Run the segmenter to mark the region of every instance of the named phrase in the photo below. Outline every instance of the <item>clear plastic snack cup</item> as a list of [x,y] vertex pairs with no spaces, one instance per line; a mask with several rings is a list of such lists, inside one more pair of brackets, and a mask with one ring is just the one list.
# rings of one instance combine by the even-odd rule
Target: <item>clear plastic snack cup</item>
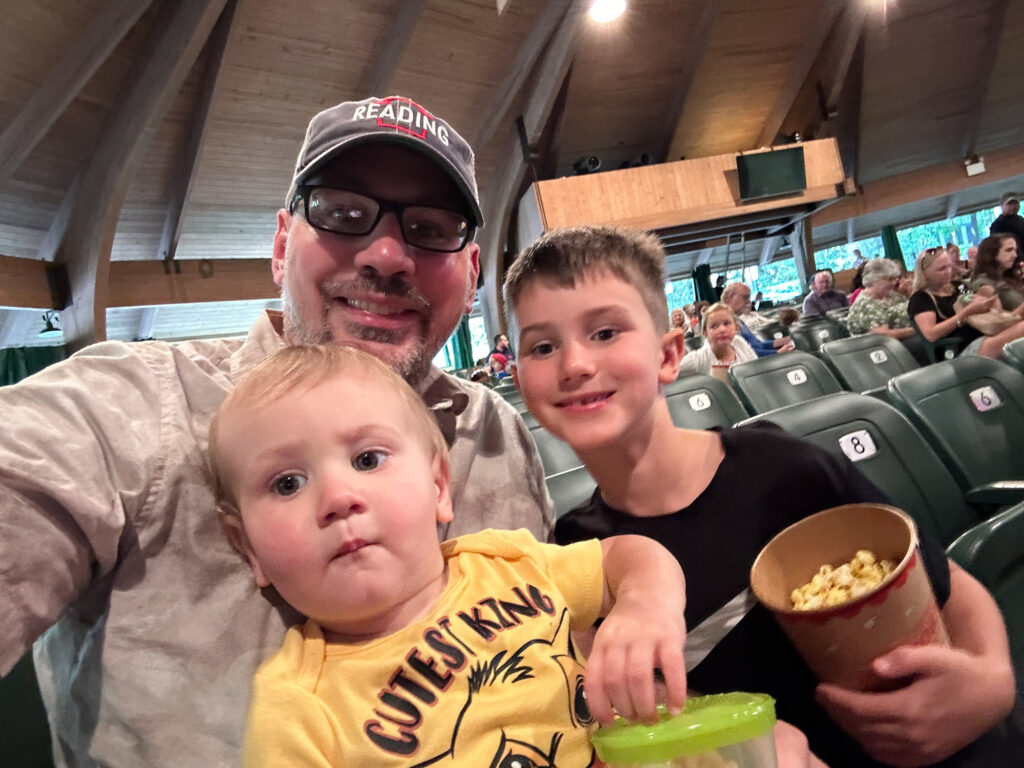
[[689,698],[681,715],[671,716],[661,708],[657,724],[632,723],[619,719],[612,727],[598,729],[591,737],[598,757],[611,768],[777,768],[776,750],[773,730],[776,720],[773,698],[765,694],[735,692]]

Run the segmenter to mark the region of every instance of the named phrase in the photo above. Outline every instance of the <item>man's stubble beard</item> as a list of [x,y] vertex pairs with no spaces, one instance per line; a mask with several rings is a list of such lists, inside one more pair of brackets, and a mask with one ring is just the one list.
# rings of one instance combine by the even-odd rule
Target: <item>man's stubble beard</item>
[[[305,345],[342,343],[360,347],[360,341],[377,345],[370,349],[363,349],[386,363],[408,383],[414,387],[426,376],[434,357],[458,325],[458,320],[441,339],[435,339],[436,348],[432,352],[422,336],[418,337],[402,357],[381,354],[381,345],[390,345],[402,340],[400,336],[391,330],[361,326],[346,323],[345,327],[348,338],[341,340],[336,339],[328,318],[331,304],[330,293],[333,286],[327,284],[320,289],[321,302],[319,322],[315,324],[308,323],[292,298],[286,280],[282,284],[281,292],[285,342],[290,345]],[[426,306],[426,300],[421,297],[416,298]]]

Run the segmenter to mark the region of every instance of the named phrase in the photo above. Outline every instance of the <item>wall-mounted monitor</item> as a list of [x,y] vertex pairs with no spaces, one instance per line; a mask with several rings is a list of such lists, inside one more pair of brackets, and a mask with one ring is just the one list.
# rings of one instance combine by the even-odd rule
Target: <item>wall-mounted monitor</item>
[[803,147],[796,146],[788,148],[736,156],[740,196],[743,201],[774,197],[803,192],[806,188],[806,178]]

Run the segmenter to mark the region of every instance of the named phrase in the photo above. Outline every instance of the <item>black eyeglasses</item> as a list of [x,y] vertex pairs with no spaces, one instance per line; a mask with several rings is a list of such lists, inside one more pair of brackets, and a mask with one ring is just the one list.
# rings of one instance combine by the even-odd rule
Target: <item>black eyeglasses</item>
[[298,201],[303,201],[306,221],[314,228],[341,235],[364,236],[373,231],[385,213],[394,212],[399,220],[404,239],[409,245],[434,252],[453,253],[463,249],[472,236],[473,230],[466,217],[457,212],[435,207],[394,202],[332,187],[309,185],[299,185],[289,210],[293,214]]

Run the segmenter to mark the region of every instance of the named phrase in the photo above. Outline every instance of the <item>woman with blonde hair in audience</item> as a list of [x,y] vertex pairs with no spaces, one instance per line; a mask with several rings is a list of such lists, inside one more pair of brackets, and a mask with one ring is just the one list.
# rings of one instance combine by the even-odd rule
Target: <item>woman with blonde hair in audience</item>
[[952,265],[949,257],[943,248],[928,248],[919,255],[914,270],[914,292],[909,299],[908,314],[923,337],[930,342],[949,337],[957,337],[961,340],[960,354],[975,354],[1000,359],[1003,345],[1017,338],[1024,337],[1024,320],[995,335],[986,336],[965,322],[969,316],[987,312],[995,306],[997,296],[974,295],[967,301],[961,301],[961,290],[952,284]]
[[685,355],[680,364],[680,375],[699,373],[710,374],[725,381],[728,368],[735,363],[756,359],[757,355],[752,348],[738,333],[739,328],[736,316],[730,308],[723,303],[715,303],[708,308],[702,323],[702,332],[705,338],[704,344],[698,349]]
[[986,238],[979,244],[975,264],[970,281],[970,289],[983,296],[996,295],[1002,308],[1008,311],[1019,310],[1024,304],[1024,284],[1015,265],[1018,256],[1016,239],[1013,235],[1001,234]]
[[915,336],[907,311],[907,299],[894,291],[902,272],[894,261],[882,258],[866,262],[862,276],[863,288],[851,307],[846,319],[851,334],[877,333],[901,340]]

